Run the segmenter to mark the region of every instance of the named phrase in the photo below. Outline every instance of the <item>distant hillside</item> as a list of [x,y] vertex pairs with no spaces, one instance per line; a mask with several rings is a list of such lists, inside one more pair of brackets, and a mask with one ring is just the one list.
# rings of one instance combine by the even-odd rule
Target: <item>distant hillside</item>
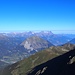
[[0,61],[0,69],[3,68],[9,64],[2,61]]
[[70,41],[69,42],[73,44],[75,44],[75,38]]
[[1,33],[0,34],[0,40],[6,40],[7,38],[7,36],[6,36]]
[[[47,41],[37,36],[32,36],[28,38],[19,45],[16,47],[14,51],[15,51],[14,54],[14,56],[16,52],[17,56],[18,57],[21,59],[22,59],[31,55],[41,50],[48,48],[52,46],[54,46],[54,45]],[[15,57],[16,59],[16,56]]]
[[34,54],[34,53],[39,51],[40,50],[44,50],[42,49],[49,48],[51,46],[52,46],[54,45],[49,42],[37,36],[32,36],[28,38],[22,42],[20,41],[22,40],[18,40],[21,38],[8,37],[10,38],[6,37],[9,39],[1,40],[0,41],[0,60],[4,61],[5,62],[10,64],[11,62],[11,64],[23,59],[24,58],[29,56],[30,55]]
[[[35,66],[39,65],[48,61],[58,56],[61,57],[58,55],[61,55],[65,53],[70,51],[71,50],[75,49],[75,45],[69,44],[68,44],[61,46],[56,46],[58,47],[53,46],[45,50],[43,50],[25,59],[21,61],[9,66],[4,69],[2,75],[27,75],[28,72],[30,75],[36,75],[34,74],[39,70],[40,70],[40,66],[39,68],[36,68]],[[68,60],[63,61],[65,60],[61,58],[61,60],[59,60],[59,62],[60,64],[62,59],[63,60],[62,65],[63,63],[64,62]],[[35,67],[35,69],[36,70],[32,69]],[[42,75],[40,74],[36,74],[37,75]],[[70,56],[69,54],[68,59]],[[43,70],[43,65],[42,68]],[[55,63],[57,63],[56,61]],[[46,67],[45,68],[46,70]],[[31,71],[32,70],[34,71]]]
[[42,50],[41,49],[49,48],[49,47],[54,45],[49,42],[37,36],[33,36],[29,38],[27,38],[22,44],[21,42],[21,46],[25,46],[23,47],[30,50],[40,50],[38,49]]
[[[22,39],[18,38],[19,37],[13,38],[15,37],[10,37],[0,34],[0,60],[4,61],[4,62],[8,63],[12,62],[13,60],[13,63],[15,58],[13,56],[15,52],[15,48],[19,45],[20,45],[21,42],[22,44]],[[18,55],[16,54],[15,54],[16,56]],[[16,52],[17,52],[17,51],[16,50]],[[16,58],[16,60],[17,60],[17,59]],[[10,59],[10,62],[9,61]]]

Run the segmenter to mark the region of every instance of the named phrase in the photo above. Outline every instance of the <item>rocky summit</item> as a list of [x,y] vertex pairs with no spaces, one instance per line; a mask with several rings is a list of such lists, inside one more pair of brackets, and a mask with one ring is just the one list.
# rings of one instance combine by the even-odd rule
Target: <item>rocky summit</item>
[[48,48],[51,46],[52,46],[54,45],[49,42],[37,36],[33,36],[28,38],[22,43],[21,42],[21,46],[25,46],[23,47],[30,50],[38,50]]

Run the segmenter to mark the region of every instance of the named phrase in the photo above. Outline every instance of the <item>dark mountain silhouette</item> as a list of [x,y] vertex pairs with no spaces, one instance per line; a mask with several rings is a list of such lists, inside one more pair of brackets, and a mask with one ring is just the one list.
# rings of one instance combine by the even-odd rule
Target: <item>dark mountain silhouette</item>
[[57,57],[42,64],[38,66],[37,66],[33,69],[32,70],[29,74],[26,75],[75,75],[75,63],[72,59],[74,58],[75,54],[75,49],[73,50],[72,50],[64,54]]

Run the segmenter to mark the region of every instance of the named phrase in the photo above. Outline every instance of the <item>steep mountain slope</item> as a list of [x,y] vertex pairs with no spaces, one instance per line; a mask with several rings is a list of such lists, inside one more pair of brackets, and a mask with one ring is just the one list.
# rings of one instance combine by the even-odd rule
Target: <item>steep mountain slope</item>
[[[50,60],[58,56],[61,55],[73,49],[75,49],[75,45],[72,45],[72,44],[67,44],[68,45],[58,46],[58,47],[55,47],[55,46],[54,47],[51,47],[45,50],[43,50],[19,62],[16,63],[5,68],[3,71],[2,75],[27,75],[28,72],[30,75],[35,75],[35,73],[40,69],[40,67],[39,68],[36,68],[35,66],[42,64],[43,63],[47,62],[48,60]],[[32,70],[32,68],[34,68],[35,67],[35,70],[33,69],[33,71],[29,72],[30,70]],[[63,59],[60,59],[64,61],[65,56]],[[41,75],[41,74],[36,74],[36,75]],[[68,56],[68,58],[71,56]],[[68,61],[65,59],[65,61]],[[45,69],[47,68],[45,67]],[[72,52],[72,53],[74,53]],[[59,60],[61,62],[61,61]],[[42,67],[43,68],[43,66]],[[38,69],[36,70],[36,69]],[[56,63],[56,62],[55,62]],[[63,63],[63,62],[62,62]],[[55,69],[55,68],[54,68]],[[36,72],[35,72],[36,71]],[[34,72],[35,72],[35,73]],[[34,74],[33,73],[34,73]]]
[[54,45],[49,42],[37,36],[33,36],[29,38],[28,38],[22,43],[21,44],[23,47],[24,45],[24,48],[31,50],[36,50],[48,48],[49,47]]
[[42,64],[38,66],[37,66],[33,69],[32,70],[28,75],[75,75],[75,70],[74,72],[75,66],[75,57],[74,59],[75,55],[75,49],[73,50],[72,50],[64,54],[57,57]]

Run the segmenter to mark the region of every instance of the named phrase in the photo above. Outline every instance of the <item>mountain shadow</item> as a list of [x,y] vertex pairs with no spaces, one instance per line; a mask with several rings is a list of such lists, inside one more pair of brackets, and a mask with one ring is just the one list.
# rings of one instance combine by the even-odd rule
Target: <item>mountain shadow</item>
[[73,50],[72,50],[64,54],[57,57],[42,64],[37,66],[30,71],[27,75],[75,75],[75,63],[73,57],[74,59],[75,53],[75,49]]

